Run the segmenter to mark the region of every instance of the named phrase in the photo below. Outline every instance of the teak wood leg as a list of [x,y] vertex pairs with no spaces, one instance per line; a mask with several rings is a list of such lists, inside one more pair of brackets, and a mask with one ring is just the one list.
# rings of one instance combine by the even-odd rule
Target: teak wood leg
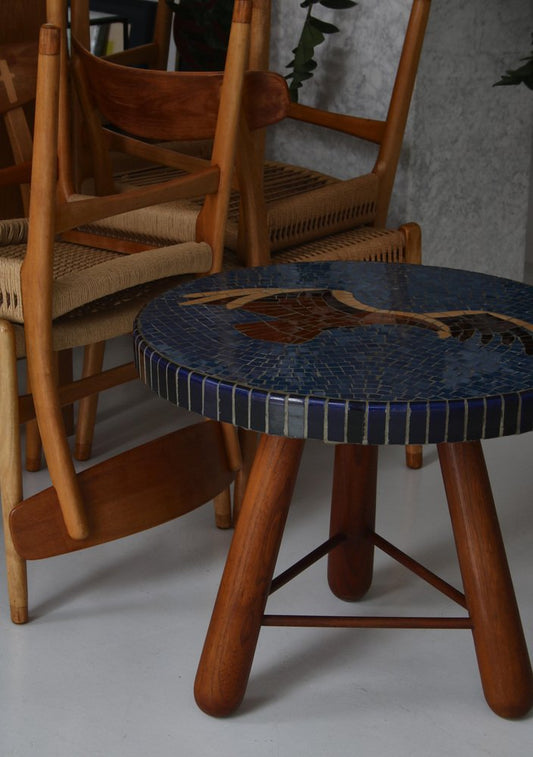
[[11,536],[9,525],[9,516],[11,511],[22,499],[22,473],[21,466],[17,374],[14,335],[12,325],[1,320],[0,325],[0,396],[2,424],[0,430],[0,474],[7,578],[11,612],[11,618],[14,623],[25,623],[28,619],[28,600],[26,562],[17,554]]
[[[98,401],[98,394],[96,393],[82,398],[79,403],[74,454],[76,460],[83,461],[88,460],[91,455]],[[83,377],[95,375],[102,371],[105,351],[105,340],[93,344],[87,345],[84,350],[84,362],[82,372]]]
[[240,704],[244,695],[254,655],[262,620],[304,444],[304,440],[273,437],[264,435],[261,440],[251,473],[211,619],[196,677],[195,696],[198,706],[209,715],[226,716],[233,712]]
[[243,429],[239,429],[238,433],[238,437],[241,450],[242,462],[240,469],[237,474],[234,487],[233,519],[235,524],[237,522],[240,512],[248,480],[254,460],[259,441],[259,433]]
[[528,712],[533,703],[533,677],[501,534],[480,441],[450,444],[439,444],[438,450],[469,613],[473,623],[472,631],[484,693],[489,706],[500,716],[508,718],[520,717]]
[[418,469],[422,467],[423,463],[423,447],[420,445],[406,445],[405,451],[406,455],[406,464],[408,468],[414,469]]
[[328,581],[333,594],[344,600],[358,600],[369,590],[372,581],[374,546],[371,536],[375,522],[378,446],[336,445],[335,456],[330,527],[330,537],[340,533],[346,535],[346,540],[334,549],[328,556]]

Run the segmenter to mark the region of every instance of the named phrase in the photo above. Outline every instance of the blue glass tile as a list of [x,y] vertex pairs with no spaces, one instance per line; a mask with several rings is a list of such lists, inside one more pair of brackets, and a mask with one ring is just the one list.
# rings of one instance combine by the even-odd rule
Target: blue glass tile
[[507,395],[503,395],[504,407],[504,414],[503,435],[512,435],[518,433],[520,428],[519,412],[520,401],[518,395],[505,394]]
[[437,443],[446,439],[447,415],[448,403],[444,401],[431,402],[429,413],[428,443]]
[[303,398],[294,398],[288,397],[288,423],[287,436],[294,438],[305,438],[305,410]]
[[486,409],[485,424],[483,438],[493,438],[500,435],[500,429],[502,421],[503,404],[503,400],[501,396],[494,397],[486,398]]
[[252,390],[251,412],[250,425],[251,428],[259,432],[266,432],[266,409],[267,393],[263,391]]
[[167,394],[166,367],[167,363],[160,356],[156,356],[152,362],[153,380],[158,395],[163,398],[166,398]]
[[285,399],[286,398],[274,395],[269,395],[267,402],[268,423],[267,434],[282,436],[285,434]]
[[204,377],[196,373],[191,373],[189,377],[190,381],[190,398],[189,409],[194,412],[202,414],[203,410],[203,385]]
[[189,394],[189,371],[181,367],[179,367],[177,375],[177,383],[176,381],[177,388],[178,404],[186,409],[190,409]]
[[307,409],[307,434],[308,438],[319,439],[324,439],[324,401],[315,397],[309,397]]
[[393,403],[390,407],[388,426],[388,435],[387,444],[405,444],[406,440],[407,407],[407,403]]
[[208,418],[216,420],[218,419],[218,382],[215,380],[207,377],[204,384],[204,407],[203,414]]
[[222,422],[234,423],[233,406],[233,385],[227,382],[220,381],[218,389],[219,395],[219,417]]
[[386,442],[387,407],[383,404],[369,403],[368,412],[367,443],[373,445],[379,445],[387,443]]
[[426,402],[410,402],[408,412],[409,417],[408,422],[409,428],[408,443],[413,444],[423,444],[427,442],[428,414],[428,406]]
[[458,401],[450,401],[449,405],[448,424],[447,441],[452,442],[461,442],[465,440],[465,425],[466,403],[460,400]]
[[345,428],[347,421],[346,412],[347,414],[346,402],[335,402],[334,400],[330,400],[327,404],[327,441],[332,442],[339,442],[341,443],[345,441]]
[[356,443],[362,443],[365,432],[365,405],[361,403],[350,402],[348,408],[347,431],[347,442]]
[[467,401],[467,418],[466,439],[470,441],[483,438],[485,410],[483,399],[475,398]]
[[520,433],[524,433],[533,429],[533,393],[530,391],[521,393],[521,410],[520,429]]
[[249,397],[250,391],[242,387],[237,387],[235,391],[235,417],[234,424],[244,428],[249,428]]

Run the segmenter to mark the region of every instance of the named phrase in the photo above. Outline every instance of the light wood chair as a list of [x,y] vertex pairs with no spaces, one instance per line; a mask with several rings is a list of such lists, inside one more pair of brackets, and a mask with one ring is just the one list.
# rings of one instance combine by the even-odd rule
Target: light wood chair
[[[30,168],[33,144],[32,130],[36,83],[39,26],[46,20],[46,0],[23,0],[13,5],[3,4],[0,9],[0,164],[11,171],[4,170],[0,188],[0,216],[5,219],[28,215]],[[91,453],[98,396],[94,394],[80,400],[73,456],[79,460],[87,460]],[[143,61],[158,66],[168,55],[169,34],[164,34],[169,22],[165,17],[165,8],[160,6],[157,13],[153,43],[144,47]],[[26,424],[25,443],[25,466],[28,471],[40,471],[42,464],[41,442],[36,422],[31,420]],[[73,379],[72,350],[58,352],[58,368],[61,383],[69,383]],[[97,372],[103,365],[103,344],[97,348],[90,347],[85,358],[83,374]],[[74,407],[63,408],[69,434],[74,431]],[[89,4],[83,0],[88,22]],[[20,194],[13,190],[12,182],[17,182]]]
[[[99,345],[109,337],[128,333],[140,305],[174,282],[176,275],[214,272],[222,266],[224,224],[235,159],[235,145],[249,40],[251,0],[236,1],[225,75],[189,75],[127,68],[96,59],[75,42],[73,61],[88,129],[102,175],[109,164],[107,150],[111,143],[135,154],[151,149],[135,137],[172,139],[199,135],[202,130],[215,141],[210,166],[189,165],[187,176],[133,191],[101,197],[80,196],[72,192],[67,127],[68,119],[67,66],[64,0],[49,0],[49,19],[58,23],[43,26],[40,40],[29,220],[2,229],[10,236],[0,249],[2,294],[0,333],[0,475],[12,620],[19,623],[27,621],[26,561],[77,550],[143,530],[178,516],[216,497],[226,516],[229,509],[228,488],[240,463],[232,429],[203,422],[129,451],[77,474],[69,451],[60,407],[136,376],[133,364],[113,368],[62,387],[57,382],[56,355],[59,350],[81,345]],[[191,194],[207,196],[196,228],[196,240],[182,245],[126,244],[120,239],[88,237],[83,226],[103,216],[117,216]],[[19,445],[19,424],[36,415],[53,486],[27,499],[23,499]],[[17,357],[27,356],[32,393],[21,396],[17,385]],[[260,80],[278,102],[277,92],[287,92],[283,79],[266,73]],[[284,114],[263,107],[255,125],[261,128]],[[121,136],[101,128],[101,114],[121,128]],[[160,147],[155,149],[159,161],[162,157]]]
[[[239,181],[244,191],[255,184],[254,203],[259,196],[263,204],[250,210],[248,224],[241,222],[242,242],[254,264],[322,259],[372,259],[396,261],[419,262],[420,248],[416,226],[393,232],[385,227],[430,8],[431,0],[413,0],[386,118],[381,120],[325,111],[297,103],[290,103],[288,118],[306,124],[354,136],[354,141],[363,140],[377,145],[377,154],[373,168],[369,173],[346,180],[340,180],[297,165],[268,161],[263,172],[250,163],[249,155],[241,164]],[[270,32],[270,0],[255,0],[257,24],[254,28],[249,67],[260,70],[268,67],[268,43]],[[256,162],[264,163],[261,135],[253,135]],[[263,228],[257,231],[260,221]]]
[[[240,137],[238,155],[242,155],[239,173],[240,194],[234,191],[231,199],[226,234],[226,246],[239,251],[241,262],[250,265],[317,259],[364,259],[405,262],[420,262],[421,248],[420,231],[416,224],[406,224],[398,229],[387,228],[387,217],[430,8],[431,0],[413,0],[386,118],[377,119],[323,111],[296,103],[290,103],[288,118],[313,127],[321,127],[353,136],[355,142],[362,140],[377,145],[376,159],[369,173],[344,181],[303,167],[264,159],[264,134],[255,132],[248,147],[244,136]],[[254,0],[249,70],[267,70],[269,66],[271,0]],[[157,180],[160,169],[143,166],[136,172],[127,167],[114,173],[117,187],[127,188]],[[171,222],[175,223],[175,234],[180,235],[180,221],[190,214],[193,219],[201,207],[195,202],[177,206]]]
[[[238,236],[239,255],[250,266],[321,260],[358,260],[415,263],[421,263],[421,231],[416,223],[407,223],[397,228],[386,227],[387,216],[430,8],[431,0],[413,0],[409,19],[386,118],[380,120],[329,112],[291,102],[288,117],[306,126],[321,127],[373,143],[378,147],[377,157],[370,173],[347,180],[341,180],[300,166],[265,160],[265,133],[241,133],[237,164],[240,198],[231,205],[226,238]],[[269,67],[271,0],[254,0],[254,17],[249,67],[258,71]],[[239,508],[257,444],[256,435],[240,431],[243,462],[236,486],[235,507]],[[422,447],[416,445],[406,445],[406,463],[411,468],[420,468],[423,461]]]
[[[386,221],[430,7],[430,0],[413,0],[386,119],[380,120],[327,112],[294,103],[289,106],[288,117],[299,121],[304,129],[306,123],[351,135],[356,140],[364,140],[377,145],[377,156],[372,170],[367,174],[342,181],[304,167],[265,160],[265,134],[259,132],[247,133],[245,125],[241,130],[238,153],[238,187],[231,195],[225,241],[227,247],[236,251],[242,265],[256,265],[300,261],[347,259],[416,263],[421,262],[421,231],[416,223],[406,223],[398,228],[387,227]],[[250,70],[267,70],[269,61],[271,0],[254,0],[249,65]],[[178,203],[164,217],[169,236],[181,238],[187,225],[193,224],[201,205],[193,200]],[[161,173],[160,167],[141,166],[134,169],[129,165],[114,171],[115,186],[124,189],[147,184],[158,179]],[[406,449],[407,464],[414,469],[422,466],[422,450],[409,445]],[[149,221],[155,225],[163,221],[159,209],[155,209]]]
[[[6,219],[12,217],[27,217],[29,205],[29,183],[31,174],[32,140],[31,126],[33,122],[36,81],[38,38],[39,30],[35,20],[44,22],[46,15],[45,0],[31,0],[31,2],[20,2],[9,8],[5,5],[0,8],[0,63],[2,84],[0,88],[0,166],[4,167],[0,192],[0,217]],[[26,469],[30,471],[41,469],[41,445],[37,425],[33,420],[26,424],[25,450],[26,454]],[[72,350],[66,350],[58,354],[58,368],[61,382],[66,383],[72,380]],[[65,421],[71,434],[74,426],[73,406],[64,409]],[[18,187],[18,192],[13,190],[13,181]]]

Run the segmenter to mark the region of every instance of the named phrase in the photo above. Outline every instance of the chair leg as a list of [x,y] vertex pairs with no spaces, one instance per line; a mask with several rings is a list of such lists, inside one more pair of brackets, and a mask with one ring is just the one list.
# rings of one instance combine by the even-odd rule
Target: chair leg
[[480,441],[437,445],[463,581],[467,605],[473,625],[472,631],[484,693],[489,706],[501,717],[514,718],[525,715],[533,704],[533,676],[496,511]]
[[[98,394],[94,394],[81,399],[78,406],[78,415],[76,429],[76,436],[74,448],[74,459],[81,461],[89,459],[91,454],[97,410]],[[105,341],[85,346],[83,369],[82,374],[84,378],[100,373],[102,369],[105,349]]]
[[261,440],[227,560],[199,665],[195,685],[195,696],[199,707],[210,715],[227,716],[238,707],[244,695],[260,630],[262,620],[304,444],[303,440],[263,435]]
[[[57,352],[57,359],[58,383],[61,385],[73,382],[73,349],[66,349]],[[74,409],[73,404],[63,407],[63,415],[65,426],[66,435],[71,435],[74,430]]]
[[[221,423],[221,428],[224,441],[224,445],[229,468],[238,474],[242,467],[242,460],[241,449],[239,441],[238,430],[230,424],[225,423]],[[218,494],[214,500],[215,522],[217,528],[224,529],[228,529],[232,527],[234,523],[232,511],[232,500],[230,488]]]
[[42,446],[41,439],[37,423],[35,419],[25,423],[25,467],[28,472],[36,472],[42,469]]
[[217,528],[224,529],[228,529],[232,527],[233,520],[232,517],[232,510],[231,493],[230,489],[226,489],[214,498],[215,523]]
[[14,332],[10,323],[2,321],[0,325],[0,396],[1,408],[0,445],[0,478],[7,577],[12,622],[20,624],[28,621],[28,600],[26,562],[16,553],[11,537],[9,517],[11,511],[22,499],[22,478],[20,444],[20,433],[18,411],[18,389]]
[[414,469],[418,469],[422,467],[423,463],[423,447],[420,445],[406,445],[405,451],[406,455],[406,463],[409,468]]
[[[31,472],[35,472],[40,470],[42,466],[42,443],[37,421],[34,419],[27,422],[25,428],[26,432],[25,437],[25,466],[27,471]],[[57,363],[58,379],[60,383],[65,384],[69,383],[73,380],[72,357],[72,349],[67,349],[57,353]],[[73,418],[73,406],[70,405],[63,408],[63,415],[67,436],[73,432],[74,425]],[[28,386],[28,391],[31,391],[29,376],[27,380]]]
[[333,593],[340,598],[347,601],[360,599],[369,589],[372,582],[374,546],[372,535],[375,525],[378,447],[374,446],[348,445],[337,445],[335,449],[335,460],[331,508],[330,537],[343,533],[347,539],[330,552],[328,558],[328,583]]

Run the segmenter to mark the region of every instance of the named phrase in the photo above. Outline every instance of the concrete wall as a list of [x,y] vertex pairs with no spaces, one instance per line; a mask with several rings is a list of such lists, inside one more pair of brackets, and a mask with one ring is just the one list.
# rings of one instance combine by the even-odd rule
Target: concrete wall
[[[389,218],[391,224],[415,219],[423,228],[423,255],[425,263],[478,270],[519,279],[523,277],[530,196],[533,125],[533,92],[523,87],[491,87],[505,69],[516,67],[519,58],[529,53],[533,20],[532,0],[434,0]],[[318,7],[315,14],[335,22],[342,29],[317,49],[318,72],[301,90],[300,102],[371,117],[384,117],[410,0],[359,0],[355,9],[334,12]],[[327,133],[305,132],[300,124],[283,124],[270,134],[269,151],[276,158],[302,164],[344,177],[370,170],[375,150],[353,146],[353,141]],[[273,19],[271,67],[285,73],[305,15],[299,0],[273,0]]]

